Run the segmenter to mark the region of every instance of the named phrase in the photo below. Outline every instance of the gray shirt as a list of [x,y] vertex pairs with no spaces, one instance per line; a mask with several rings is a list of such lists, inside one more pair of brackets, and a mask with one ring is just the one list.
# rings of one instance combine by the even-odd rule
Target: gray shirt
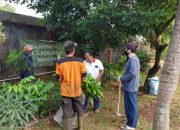
[[135,55],[131,57],[130,57],[126,64],[125,73],[123,75],[120,79],[121,80],[123,85],[124,85],[124,89],[129,92],[137,92],[139,87],[139,81],[140,69],[140,65],[138,57]]

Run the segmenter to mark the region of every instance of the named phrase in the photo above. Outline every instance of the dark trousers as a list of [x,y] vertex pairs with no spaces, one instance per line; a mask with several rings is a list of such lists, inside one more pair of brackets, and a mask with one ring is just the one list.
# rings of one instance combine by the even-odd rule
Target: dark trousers
[[[94,111],[98,109],[100,106],[100,102],[99,98],[95,98],[93,99]],[[84,111],[85,113],[88,106],[89,102],[89,98],[90,97],[86,96],[83,108],[83,113]]]
[[125,112],[127,120],[127,124],[125,124],[131,127],[135,128],[137,127],[138,113],[137,97],[137,92],[130,92],[124,91],[124,98]]
[[77,112],[77,116],[79,117],[83,116],[83,100],[82,96],[74,97],[64,97],[63,95],[62,100],[62,105],[63,115],[63,119],[69,119],[73,117],[74,116],[74,112]]

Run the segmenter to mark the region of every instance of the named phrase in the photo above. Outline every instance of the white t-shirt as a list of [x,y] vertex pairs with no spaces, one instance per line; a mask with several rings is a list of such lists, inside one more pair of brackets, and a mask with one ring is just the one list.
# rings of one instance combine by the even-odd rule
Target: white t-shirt
[[90,75],[96,79],[98,77],[99,73],[100,70],[104,70],[104,68],[101,61],[97,59],[96,60],[95,58],[93,63],[90,63],[85,60],[84,63],[86,67],[88,75],[89,74],[92,74]]

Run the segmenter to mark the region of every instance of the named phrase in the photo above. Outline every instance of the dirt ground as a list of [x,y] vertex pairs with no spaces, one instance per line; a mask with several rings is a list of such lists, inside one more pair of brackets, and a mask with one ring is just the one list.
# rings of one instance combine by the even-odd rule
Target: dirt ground
[[[118,96],[118,90],[108,86],[104,88],[104,98],[101,99],[101,106],[100,113],[95,113],[94,114],[92,105],[90,104],[87,111],[88,113],[84,118],[84,130],[118,130],[119,126],[123,125],[125,121],[125,117],[117,117],[116,115]],[[156,101],[156,96],[151,96],[143,94],[140,93],[139,96],[138,100],[139,114],[138,126],[136,130],[152,130],[153,117],[154,109]],[[180,86],[178,86],[177,89],[176,94],[173,99],[173,102],[171,103],[170,114],[170,130],[180,130]],[[62,129],[52,118],[48,118],[42,122],[38,124],[33,128],[28,128],[24,130],[62,130]],[[120,109],[121,113],[124,113],[123,104],[123,91],[121,94],[121,104]]]

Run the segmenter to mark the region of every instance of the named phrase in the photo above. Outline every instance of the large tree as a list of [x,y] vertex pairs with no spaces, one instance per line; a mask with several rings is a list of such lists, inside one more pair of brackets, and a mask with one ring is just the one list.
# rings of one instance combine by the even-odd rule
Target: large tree
[[[140,35],[144,37],[144,38],[155,50],[155,61],[153,67],[149,71],[145,82],[146,90],[148,90],[148,79],[154,76],[160,70],[160,65],[161,55],[163,51],[168,45],[168,43],[162,40],[168,27],[173,21],[175,17],[175,13],[178,2],[178,0],[148,0],[150,1],[144,0],[127,0],[129,1],[121,0],[63,0],[6,0],[19,3],[25,4],[23,3],[29,3],[28,6],[35,9],[39,12],[43,13],[45,17],[49,24],[54,25],[58,30],[59,36],[59,40],[63,41],[67,39],[71,39],[76,41],[80,43],[98,43],[94,44],[95,48],[99,47],[103,49],[106,47],[112,48],[120,44],[116,44],[125,41],[130,38]],[[76,23],[81,21],[80,28],[81,32],[90,32],[88,33],[84,33],[83,37],[77,33],[79,28],[76,28]],[[82,31],[82,27],[84,27],[84,31]]]
[[[147,2],[142,0],[138,0],[134,3],[126,3],[122,1],[114,1],[110,3],[102,3],[93,10],[89,10],[88,16],[78,21],[78,25],[77,30],[80,30],[81,34],[86,40],[95,41],[102,49],[106,47],[118,47],[118,43],[122,43],[136,37],[138,35],[143,36],[146,41],[151,44],[151,46],[156,50],[155,57],[155,61],[154,66],[150,69],[148,74],[147,79],[153,76],[157,73],[160,68],[160,63],[161,55],[163,51],[167,46],[169,42],[164,42],[164,37],[167,33],[165,32],[174,19],[175,9],[177,4],[177,0],[169,1],[163,1],[159,0],[155,1],[149,1]],[[162,5],[167,4],[166,7]],[[149,80],[146,80],[146,84],[147,82]]]
[[7,3],[5,4],[0,4],[0,11],[13,12],[15,12],[15,7],[14,7],[11,5]]
[[180,39],[179,41],[180,35],[180,5],[179,3],[175,20],[175,25],[173,31],[173,33],[170,45],[168,50],[168,54],[163,68],[160,77],[160,82],[159,91],[157,99],[156,107],[154,115],[153,130],[169,130],[169,123],[170,125],[169,118],[169,110],[170,104],[174,95],[178,82],[180,63]]
[[58,32],[59,36],[59,40],[61,40],[63,41],[67,39],[76,39],[75,25],[76,21],[83,18],[87,16],[87,10],[99,3],[100,3],[101,0],[5,0],[7,1],[14,2],[20,4],[24,4],[26,3],[28,7],[34,9],[38,12],[43,14],[45,18],[47,23],[51,26],[55,27]]
[[78,20],[76,23],[76,29],[78,34],[84,41],[88,46],[96,52],[98,52],[107,48],[108,48],[109,55],[108,58],[109,63],[112,63],[112,49],[118,48],[119,47],[123,44],[127,38],[128,40],[128,35],[130,35],[131,34],[126,35],[124,34],[128,32],[123,31],[124,28],[121,28],[120,30],[120,26],[117,24],[119,19],[120,13],[119,14],[117,10],[117,5],[115,5],[112,3],[106,2],[102,2],[102,3],[94,8],[93,8],[88,11],[88,15],[86,18]]
[[[151,21],[147,22],[152,24],[149,26],[149,30],[147,27],[147,33],[143,34],[142,34],[148,41],[155,50],[155,61],[153,66],[149,71],[144,85],[147,91],[149,91],[148,83],[148,79],[156,75],[160,68],[160,62],[162,53],[168,45],[168,43],[163,41],[163,37],[166,33],[167,29],[172,23],[175,17],[176,9],[178,4],[178,0],[158,0],[154,1],[150,0],[151,1],[141,0],[137,0],[137,2],[142,12],[146,13],[145,15],[149,16],[152,19],[147,19]],[[146,24],[145,22],[144,24]]]

